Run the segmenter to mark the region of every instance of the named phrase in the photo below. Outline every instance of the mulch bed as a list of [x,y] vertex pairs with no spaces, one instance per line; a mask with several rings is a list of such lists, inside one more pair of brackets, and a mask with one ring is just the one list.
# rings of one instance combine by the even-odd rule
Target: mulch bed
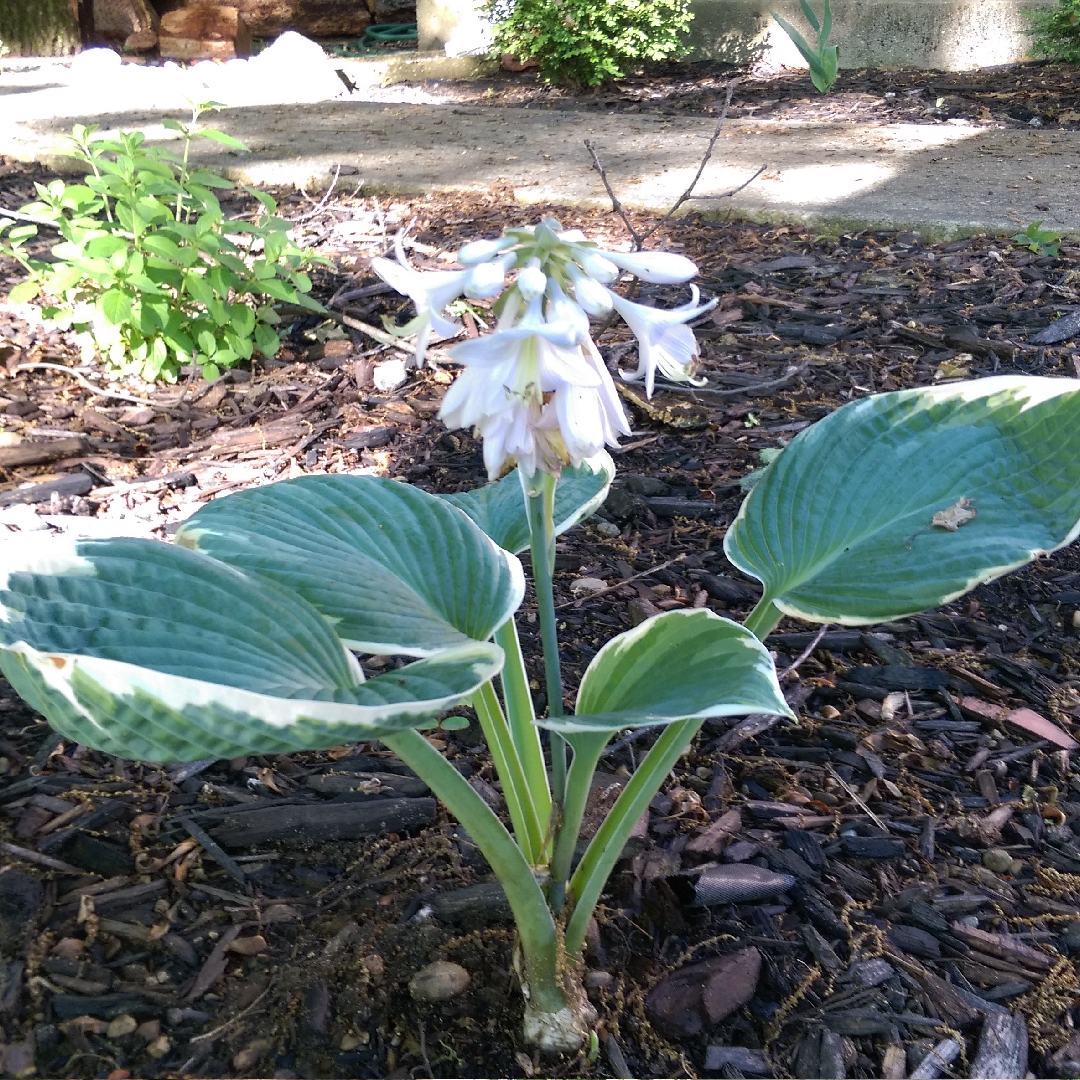
[[[541,1062],[524,1052],[506,909],[481,855],[414,778],[376,743],[283,757],[165,766],[119,761],[60,740],[5,687],[0,703],[0,1038],[9,1075],[353,1077],[587,1076],[910,1075],[937,1044],[958,1040],[949,1075],[964,1075],[1004,1009],[1024,1018],[1035,1076],[1077,1075],[1080,1041],[1073,1033],[1080,941],[1080,776],[1061,744],[1080,731],[1080,555],[1075,545],[933,613],[862,630],[783,623],[769,641],[782,671],[810,650],[784,682],[799,723],[710,722],[649,808],[648,827],[613,875],[589,949],[589,984],[605,1036],[599,1059]],[[698,327],[708,390],[642,396],[626,388],[635,430],[616,454],[618,484],[600,515],[559,542],[556,582],[568,692],[605,639],[656,611],[699,604],[741,618],[758,592],[725,561],[720,544],[759,456],[846,401],[873,392],[1003,372],[1080,374],[1080,335],[1045,331],[1080,306],[1077,248],[1044,258],[995,237],[925,246],[915,234],[820,237],[801,228],[706,222],[689,217],[654,237],[698,261],[702,289],[722,302]],[[165,537],[203,501],[282,477],[361,469],[449,492],[484,481],[479,444],[434,419],[451,372],[429,368],[390,393],[373,389],[374,367],[394,353],[352,326],[297,316],[281,356],[208,385],[193,377],[174,387],[121,388],[138,402],[97,396],[68,371],[22,368],[37,363],[79,364],[71,341],[0,305],[1,528],[132,532]],[[441,268],[443,251],[542,214],[496,194],[391,201],[338,196],[302,224],[304,238],[343,269],[317,271],[317,293],[354,323],[405,317],[406,304],[378,287],[368,263],[408,223],[416,265]],[[461,963],[473,978],[462,996],[432,1007],[412,1000],[408,978],[436,958]],[[473,727],[438,735],[455,764],[497,803],[490,761]],[[656,733],[618,740],[604,760],[595,819]],[[613,214],[546,208],[598,240],[623,240]],[[0,180],[0,203],[20,206],[36,174],[12,167]],[[599,340],[612,365],[633,366],[626,330],[616,323]],[[531,674],[542,684],[530,597],[521,624]],[[742,902],[731,902],[710,863],[742,874]],[[290,193],[282,212],[298,218],[316,205]],[[684,290],[643,286],[642,296],[682,302]],[[602,579],[606,592],[582,594],[580,578]],[[94,386],[105,380],[92,366],[79,372]]]
[[431,99],[497,107],[718,115],[722,111],[728,79],[740,78],[728,116],[823,123],[942,123],[962,120],[979,125],[1076,129],[1080,124],[1080,66],[1035,61],[962,72],[939,72],[916,69],[887,70],[881,69],[842,70],[830,95],[818,95],[804,71],[745,69],[709,62],[657,65],[598,89],[582,91],[546,85],[535,72],[502,73],[485,80],[418,84]]

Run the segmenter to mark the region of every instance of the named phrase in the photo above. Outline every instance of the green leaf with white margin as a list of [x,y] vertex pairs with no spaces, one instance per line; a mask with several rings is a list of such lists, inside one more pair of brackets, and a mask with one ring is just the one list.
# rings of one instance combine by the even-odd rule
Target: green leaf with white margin
[[[489,536],[503,548],[516,554],[530,547],[530,534],[519,470],[515,469],[498,481],[464,493],[442,496],[447,501],[460,508]],[[554,514],[556,535],[563,533],[595,512],[607,497],[616,470],[609,454],[602,451],[578,467],[564,467],[556,485]]]
[[282,585],[299,594],[330,620],[341,639],[351,648],[370,653],[427,656],[474,641],[485,641],[517,610],[524,593],[524,576],[518,559],[495,544],[459,509],[410,485],[370,476],[335,475],[306,477],[246,490],[208,504],[187,520],[177,534],[177,542]]
[[592,733],[690,719],[762,713],[793,716],[783,697],[770,654],[752,633],[740,625],[704,609],[672,611],[655,616],[610,640],[594,657],[582,679],[576,705],[576,715],[538,720],[538,724],[573,738],[575,733]]
[[323,748],[421,726],[475,690],[501,669],[502,655],[497,646],[474,642],[369,680],[327,622],[312,606],[284,589],[199,554],[169,544],[138,539],[40,541],[6,541],[0,566],[0,667],[17,692],[67,737],[115,756],[154,761],[199,760]]
[[[766,596],[782,612],[813,621],[858,625],[894,619],[945,604],[974,588],[1071,542],[1080,534],[1080,380],[1002,376],[872,396],[846,405],[798,435],[771,466],[746,500],[725,539],[725,553],[736,567],[763,582]],[[932,525],[934,515],[956,506],[963,497],[978,515],[953,531]]]

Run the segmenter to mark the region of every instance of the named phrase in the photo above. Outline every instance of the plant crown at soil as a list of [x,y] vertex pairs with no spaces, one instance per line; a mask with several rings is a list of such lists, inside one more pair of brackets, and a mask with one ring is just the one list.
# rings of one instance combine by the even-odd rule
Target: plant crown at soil
[[[183,149],[179,157],[167,148],[146,146],[142,133],[121,132],[112,140],[90,126],[76,125],[70,139],[72,156],[92,169],[80,185],[57,180],[36,185],[38,199],[20,210],[38,223],[0,221],[0,252],[21,262],[29,277],[9,292],[13,304],[43,298],[42,314],[59,327],[76,329],[86,361],[98,351],[117,374],[175,381],[181,366],[197,363],[208,380],[252,357],[254,350],[272,358],[280,348],[274,302],[287,302],[321,313],[322,307],[307,296],[312,284],[302,268],[315,260],[288,239],[288,222],[277,216],[275,200],[261,191],[245,189],[261,203],[262,215],[253,222],[226,218],[214,191],[235,188],[228,179],[189,165],[189,147],[195,138],[209,139],[243,152],[244,145],[221,131],[196,125],[207,105],[194,105],[190,124],[168,119],[163,124],[180,135]],[[62,240],[51,247],[51,262],[26,250],[41,228],[59,231]]]

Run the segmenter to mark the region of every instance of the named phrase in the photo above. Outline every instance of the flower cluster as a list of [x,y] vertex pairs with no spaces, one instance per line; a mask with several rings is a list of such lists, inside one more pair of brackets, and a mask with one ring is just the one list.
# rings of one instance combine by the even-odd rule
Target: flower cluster
[[634,303],[608,288],[625,271],[649,283],[673,284],[690,281],[698,268],[686,257],[668,252],[614,252],[601,249],[578,231],[564,231],[558,221],[545,217],[538,226],[508,230],[501,239],[469,242],[456,255],[463,270],[422,272],[408,266],[399,236],[396,262],[376,257],[372,269],[393,287],[413,300],[418,314],[398,332],[416,335],[416,362],[421,365],[432,333],[453,337],[461,328],[443,313],[448,306],[463,295],[471,299],[495,299],[496,328],[491,334],[465,341],[450,350],[451,357],[466,368],[447,392],[440,415],[449,428],[475,427],[484,441],[485,464],[492,479],[514,463],[529,477],[540,471],[557,475],[564,464],[579,464],[631,431],[612,379],[591,337],[589,319],[616,311],[634,332],[640,349],[637,370],[619,373],[627,381],[642,380],[651,398],[657,369],[669,380],[693,383],[698,347],[687,322],[709,310],[716,301],[699,304],[699,290],[691,284],[691,302],[668,311]]

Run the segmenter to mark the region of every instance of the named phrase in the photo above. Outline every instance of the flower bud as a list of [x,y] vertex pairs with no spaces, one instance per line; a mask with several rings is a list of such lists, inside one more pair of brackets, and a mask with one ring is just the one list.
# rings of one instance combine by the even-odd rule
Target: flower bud
[[588,276],[598,282],[605,284],[615,281],[619,275],[619,269],[614,263],[595,250],[591,249],[586,249],[575,254],[575,260]]
[[472,266],[490,260],[501,251],[514,242],[512,238],[503,237],[497,240],[478,240],[466,244],[457,252],[457,261],[464,266]]
[[501,260],[479,262],[469,270],[466,277],[464,291],[466,296],[473,299],[489,299],[498,295],[503,289],[505,277],[505,266]]
[[684,256],[672,252],[651,251],[647,252],[605,252],[607,259],[623,270],[628,271],[644,281],[656,284],[674,284],[690,281],[697,273],[697,267],[692,261]]
[[544,293],[547,283],[547,278],[540,268],[538,260],[533,260],[530,265],[525,267],[519,272],[517,280],[517,287],[524,300],[530,301]]
[[591,316],[602,316],[612,309],[612,302],[611,295],[605,287],[592,278],[580,273],[573,278],[574,295],[579,306]]

